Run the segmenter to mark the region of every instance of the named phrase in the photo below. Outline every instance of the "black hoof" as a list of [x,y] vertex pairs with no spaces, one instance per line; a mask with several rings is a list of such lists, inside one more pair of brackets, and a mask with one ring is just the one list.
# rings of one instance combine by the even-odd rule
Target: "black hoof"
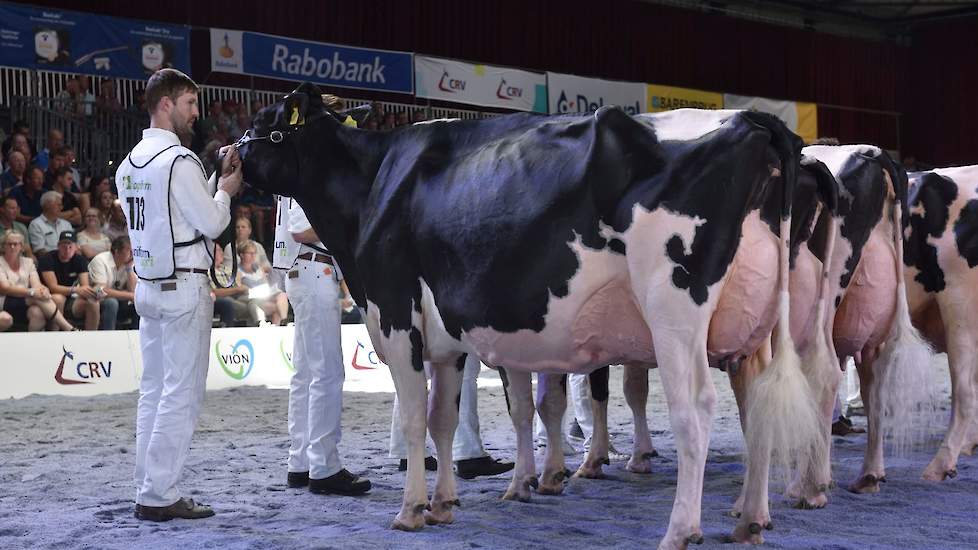
[[764,529],[769,531],[773,530],[773,522],[769,521],[764,525]]
[[687,537],[686,542],[689,544],[697,544],[695,545],[703,544],[704,538],[702,534],[694,534]]
[[610,465],[610,459],[607,457],[603,457],[599,462],[605,465]]
[[561,472],[559,472],[560,477],[559,480],[569,479],[573,476],[573,472],[572,471],[566,468]]
[[456,499],[450,502],[452,504],[457,507],[461,507],[461,504],[460,499]]
[[946,472],[947,479],[948,478],[954,479],[957,475],[957,470],[955,469],[951,469]]
[[644,459],[648,459],[655,458],[659,456],[659,454],[656,450],[652,450],[654,451],[644,453],[642,454],[642,458]]
[[760,534],[762,530],[762,526],[759,523],[753,522],[748,525],[748,530],[752,535],[756,535]]
[[539,483],[538,478],[534,476],[529,481],[529,485],[534,489],[538,489],[539,487]]

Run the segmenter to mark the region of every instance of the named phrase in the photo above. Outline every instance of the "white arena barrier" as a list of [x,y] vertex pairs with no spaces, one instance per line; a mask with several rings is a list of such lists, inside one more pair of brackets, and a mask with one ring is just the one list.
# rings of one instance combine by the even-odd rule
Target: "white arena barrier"
[[[82,331],[72,332],[0,333],[0,399],[17,398],[33,394],[83,396],[132,392],[138,390],[141,365],[138,331]],[[292,362],[294,328],[290,327],[254,327],[213,329],[209,349],[208,390],[250,385],[287,389],[294,370]],[[394,392],[394,387],[387,365],[378,360],[364,324],[342,325],[341,333],[345,374],[344,392]],[[500,380],[479,378],[479,387],[500,386]]]

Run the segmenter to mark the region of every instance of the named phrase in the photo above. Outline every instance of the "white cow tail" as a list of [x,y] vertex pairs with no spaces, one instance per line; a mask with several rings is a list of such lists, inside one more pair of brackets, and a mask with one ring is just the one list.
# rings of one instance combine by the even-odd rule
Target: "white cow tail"
[[753,382],[748,389],[748,405],[745,432],[750,459],[769,451],[772,464],[782,467],[783,479],[787,480],[791,467],[796,467],[804,474],[809,474],[819,461],[823,447],[816,401],[801,367],[801,362],[790,333],[789,273],[791,204],[799,163],[800,139],[781,124],[762,124],[772,131],[772,143],[778,151],[781,163],[784,201],[780,229],[779,256],[778,309],[779,316],[773,339],[774,353],[771,363]]
[[880,429],[885,437],[889,437],[894,451],[898,454],[906,454],[912,445],[924,436],[926,428],[936,415],[935,387],[931,365],[934,352],[912,324],[909,309],[903,272],[903,206],[906,202],[906,185],[904,179],[884,151],[880,157],[886,176],[895,191],[895,198],[891,210],[896,276],[896,309],[891,330],[873,369],[876,382],[871,395],[871,405],[879,411]]

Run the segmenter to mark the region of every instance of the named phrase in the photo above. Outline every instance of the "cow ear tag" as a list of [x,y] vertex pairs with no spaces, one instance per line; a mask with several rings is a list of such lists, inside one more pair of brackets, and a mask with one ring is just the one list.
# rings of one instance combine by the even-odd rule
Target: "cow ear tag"
[[304,124],[304,119],[300,117],[299,110],[298,106],[293,106],[292,110],[289,124],[294,126],[295,125],[300,125]]

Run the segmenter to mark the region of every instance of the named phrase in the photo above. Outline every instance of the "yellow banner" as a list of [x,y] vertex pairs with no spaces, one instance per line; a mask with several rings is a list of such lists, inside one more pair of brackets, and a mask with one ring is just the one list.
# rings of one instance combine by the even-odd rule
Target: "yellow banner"
[[723,94],[686,88],[649,84],[647,88],[647,112],[659,112],[682,108],[719,109],[723,108]]
[[806,144],[814,141],[818,136],[817,111],[817,105],[813,103],[796,102],[797,124],[795,131],[803,140]]

